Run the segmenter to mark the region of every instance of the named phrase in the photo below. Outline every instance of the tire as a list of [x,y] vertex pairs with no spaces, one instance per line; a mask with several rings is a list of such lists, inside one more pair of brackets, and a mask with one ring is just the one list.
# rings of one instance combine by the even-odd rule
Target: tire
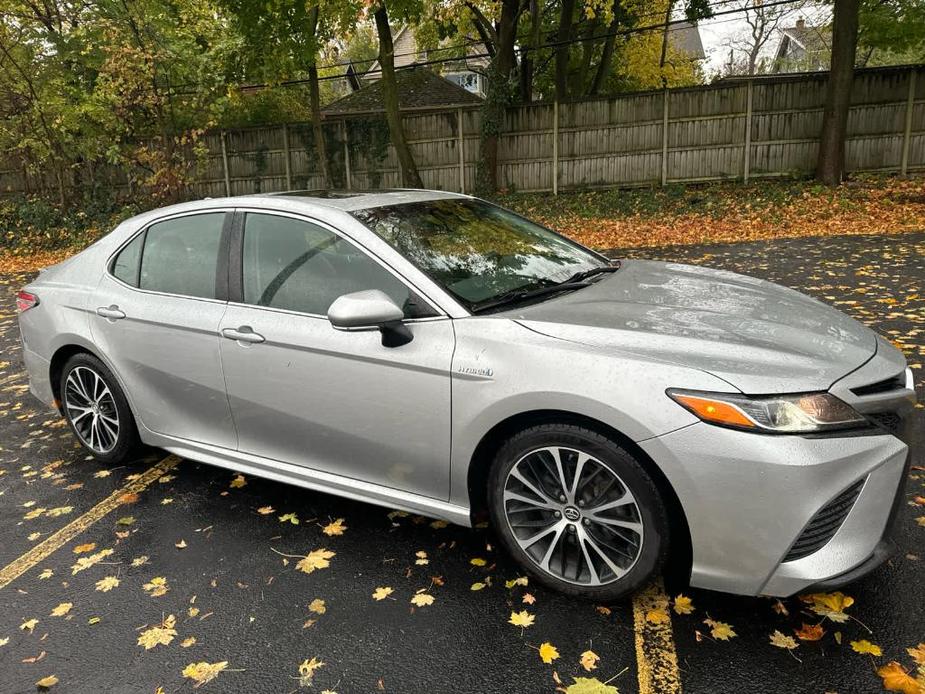
[[87,353],[78,353],[68,359],[62,369],[60,384],[60,398],[63,413],[72,431],[86,451],[102,462],[115,464],[127,461],[140,445],[136,426],[125,396],[112,372],[97,358]]
[[[543,424],[521,431],[507,440],[497,453],[489,477],[489,507],[493,524],[505,549],[534,581],[567,595],[598,602],[609,602],[627,596],[645,585],[661,568],[669,551],[669,526],[666,508],[653,481],[636,459],[616,442],[590,429],[570,424]],[[559,468],[565,475],[564,493]],[[580,463],[579,480],[574,479]]]

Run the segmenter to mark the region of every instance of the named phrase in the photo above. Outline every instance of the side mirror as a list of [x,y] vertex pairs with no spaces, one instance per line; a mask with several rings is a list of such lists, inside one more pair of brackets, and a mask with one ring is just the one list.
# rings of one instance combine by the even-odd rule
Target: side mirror
[[405,313],[390,297],[380,290],[365,290],[340,296],[329,307],[327,317],[333,327],[340,330],[362,330],[379,329],[382,334],[382,345],[389,347],[397,347],[409,342],[414,338],[411,332],[402,322]]

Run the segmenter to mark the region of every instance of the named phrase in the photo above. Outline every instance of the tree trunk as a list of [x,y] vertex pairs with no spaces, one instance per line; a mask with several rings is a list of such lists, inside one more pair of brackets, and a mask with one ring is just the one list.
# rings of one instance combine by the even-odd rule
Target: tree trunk
[[575,4],[575,0],[561,0],[559,24],[556,36],[555,59],[555,97],[557,101],[563,101],[567,98],[568,92],[569,48],[568,42],[570,38]]
[[379,60],[381,71],[381,81],[384,106],[391,139],[400,163],[403,187],[423,188],[423,183],[421,179],[405,136],[400,116],[398,92],[394,66],[394,51],[386,6],[382,3],[374,13],[379,41]]
[[322,117],[320,103],[320,95],[317,64],[313,62],[309,69],[309,79],[312,125],[315,153],[318,160],[319,170],[322,180],[322,188],[326,190],[332,186],[329,172],[326,149],[322,125]]
[[498,139],[503,129],[504,120],[511,93],[510,80],[515,61],[515,47],[517,20],[520,10],[520,0],[502,0],[501,14],[498,25],[496,53],[489,71],[488,93],[482,109],[481,134],[481,156],[478,166],[477,187],[481,193],[492,193],[498,189],[497,171],[498,165]]
[[820,137],[816,174],[816,179],[829,186],[835,186],[842,182],[845,171],[845,145],[848,115],[853,84],[858,32],[859,0],[835,0],[834,9],[831,66],[828,81],[822,131]]
[[532,83],[534,74],[534,60],[533,55],[540,43],[542,26],[541,22],[539,0],[529,0],[529,7],[531,27],[530,40],[521,53],[520,76],[520,95],[523,102],[528,103],[533,101]]
[[573,80],[571,92],[578,97],[583,95],[589,83],[588,76],[590,72],[592,59],[596,45],[595,34],[600,24],[600,21],[596,16],[590,20],[584,34],[584,38],[582,42],[582,53],[580,63],[578,76]]

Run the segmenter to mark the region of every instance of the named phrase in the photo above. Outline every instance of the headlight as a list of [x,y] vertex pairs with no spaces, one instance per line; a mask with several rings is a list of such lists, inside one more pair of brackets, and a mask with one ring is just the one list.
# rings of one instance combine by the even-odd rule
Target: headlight
[[775,396],[750,396],[734,394],[700,392],[669,389],[667,395],[705,422],[721,426],[767,433],[808,433],[859,427],[868,421],[842,400],[828,393],[815,393]]

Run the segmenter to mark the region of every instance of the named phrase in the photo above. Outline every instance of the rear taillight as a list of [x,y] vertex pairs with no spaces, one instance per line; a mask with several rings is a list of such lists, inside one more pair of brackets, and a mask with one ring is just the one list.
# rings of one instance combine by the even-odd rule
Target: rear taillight
[[39,299],[37,295],[21,290],[17,293],[17,308],[20,313],[24,312],[40,304]]

